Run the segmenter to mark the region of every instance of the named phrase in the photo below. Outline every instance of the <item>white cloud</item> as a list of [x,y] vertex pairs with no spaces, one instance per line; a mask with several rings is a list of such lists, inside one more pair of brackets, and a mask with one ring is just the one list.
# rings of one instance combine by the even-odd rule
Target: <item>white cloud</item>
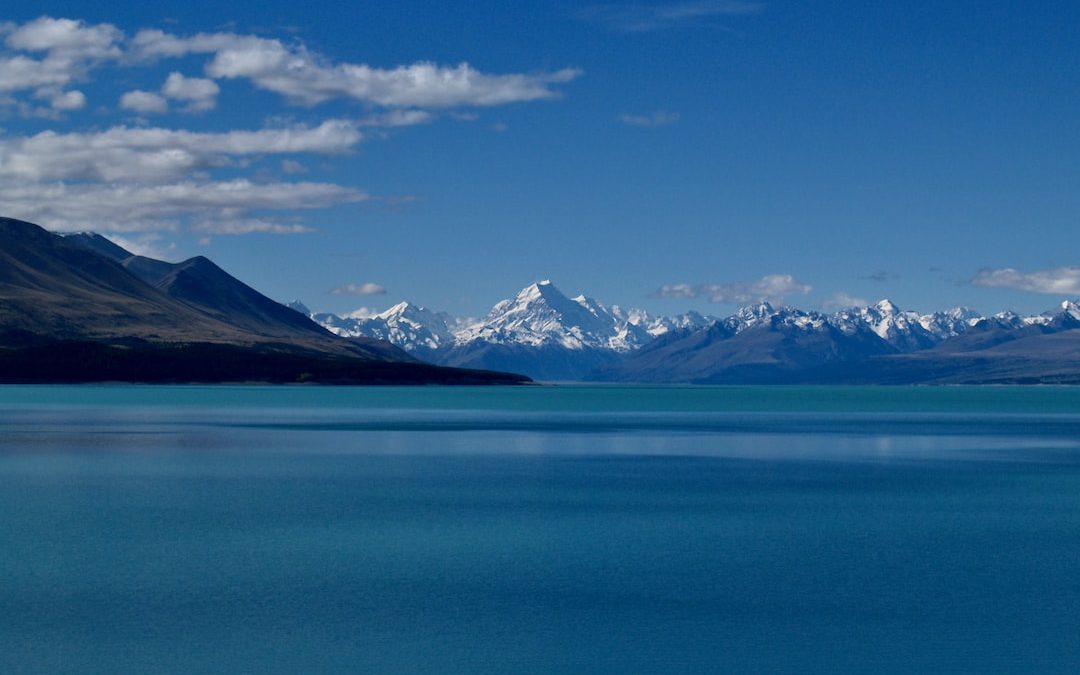
[[129,180],[142,182],[183,178],[195,171],[228,165],[231,157],[291,153],[333,154],[345,151],[360,141],[361,135],[353,123],[345,120],[329,120],[316,127],[301,126],[253,131],[232,131],[221,133],[204,133],[155,128],[114,127],[102,132],[60,134],[48,131],[27,137],[18,136],[0,139],[0,177],[40,181],[70,179],[108,181]]
[[80,90],[72,90],[58,93],[51,97],[51,104],[54,109],[59,110],[68,111],[81,109],[85,107],[86,101],[85,95]]
[[117,28],[110,24],[89,25],[82,21],[62,18],[56,19],[45,15],[14,29],[8,33],[4,43],[11,49],[34,52],[44,51],[55,57],[86,60],[113,58],[120,56],[120,50],[117,44],[123,37],[123,33]]
[[870,304],[866,299],[855,297],[841,291],[832,294],[823,304],[823,308],[827,310],[839,310],[860,307],[865,307]]
[[387,289],[383,286],[379,284],[370,282],[359,284],[349,283],[332,290],[331,294],[345,294],[371,296],[372,295],[382,295],[387,293]]
[[312,231],[293,212],[370,199],[363,190],[331,183],[254,181],[240,177],[249,171],[267,177],[265,156],[278,155],[283,174],[303,173],[299,155],[349,153],[366,135],[382,128],[424,124],[436,118],[436,108],[465,108],[558,97],[558,86],[581,75],[571,68],[551,72],[490,74],[465,64],[447,66],[421,62],[383,69],[355,63],[336,63],[298,43],[224,32],[181,37],[156,30],[143,30],[130,39],[116,26],[47,16],[23,23],[0,23],[0,107],[10,107],[25,118],[62,119],[62,112],[86,107],[85,87],[74,87],[101,66],[135,69],[162,58],[205,57],[199,77],[172,71],[160,87],[132,88],[119,98],[119,108],[141,115],[179,110],[197,112],[215,109],[224,80],[239,79],[307,106],[338,98],[361,102],[365,111],[358,119],[331,119],[317,125],[283,124],[252,131],[238,130],[207,132],[139,126],[116,126],[100,129],[59,128],[30,135],[0,133],[0,211],[57,229],[88,229],[118,232],[148,232],[185,228],[209,235],[256,233],[292,234]]
[[111,241],[132,254],[158,259],[167,259],[171,251],[175,249],[175,243],[164,247],[160,243],[160,235],[149,233],[133,237],[125,237],[115,234],[110,234],[106,237]]
[[197,222],[192,229],[213,234],[224,235],[239,235],[257,233],[282,234],[301,234],[314,232],[314,229],[304,225],[295,223],[283,223],[257,218],[244,218],[238,219],[218,218]]
[[[347,187],[325,183],[256,183],[242,179],[226,181],[187,181],[160,185],[33,183],[8,185],[0,193],[0,212],[58,230],[84,230],[123,232],[175,229],[184,218],[192,217],[199,223],[243,222],[248,212],[255,210],[285,211],[322,208],[342,203],[359,202],[370,199],[366,193]],[[234,227],[228,232],[226,225],[219,225],[221,233],[237,233],[240,228]],[[257,229],[247,225],[248,231],[276,231],[272,228]],[[291,232],[301,231],[290,225],[286,228]],[[208,224],[204,229],[209,232],[216,231]]]
[[38,60],[20,55],[0,58],[0,92],[12,92],[43,87],[60,87],[68,85],[76,76],[77,69],[69,61],[52,59]]
[[695,285],[683,284],[665,285],[653,293],[653,297],[670,298],[705,298],[714,303],[744,303],[762,300],[781,301],[788,295],[805,295],[811,291],[812,287],[797,281],[791,274],[774,274],[764,276],[758,280],[723,284],[701,284]]
[[343,318],[356,319],[365,319],[370,318],[379,313],[378,310],[367,307],[361,307],[357,309],[342,315]]
[[582,73],[572,67],[552,72],[499,74],[482,73],[465,62],[454,67],[422,62],[385,69],[350,63],[335,64],[301,45],[287,45],[278,40],[230,33],[212,33],[183,38],[157,30],[143,30],[132,41],[136,56],[146,59],[202,54],[212,55],[205,72],[214,79],[247,79],[259,88],[278,93],[297,103],[313,105],[335,98],[349,98],[382,106],[436,108],[468,106],[489,106],[557,97],[552,85],[567,83]]
[[665,285],[652,294],[655,297],[674,299],[685,299],[700,297],[700,286],[694,286],[687,284],[673,284],[671,285]]
[[168,102],[164,97],[158,94],[141,90],[133,90],[122,95],[120,102],[120,107],[127,110],[131,110],[142,114],[157,113],[163,113],[167,111],[168,107]]
[[0,93],[45,88],[58,91],[78,79],[83,78],[90,69],[106,60],[118,58],[121,53],[118,44],[124,35],[117,28],[109,24],[89,25],[77,20],[42,17],[19,26],[7,23],[0,33],[5,35],[4,44],[9,50],[44,54],[43,59],[20,54],[0,55]]
[[1022,273],[1012,268],[981,270],[970,282],[977,286],[999,288],[1009,288],[1032,292],[1064,295],[1080,294],[1080,267],[1061,267],[1027,273]]
[[171,72],[161,90],[164,95],[168,98],[187,102],[186,110],[190,112],[201,112],[213,109],[216,105],[216,98],[220,91],[219,86],[212,80],[200,78],[188,78],[177,72]]
[[675,124],[680,118],[679,113],[660,111],[645,115],[637,114],[623,114],[618,117],[619,121],[627,125],[645,127],[654,127]]
[[428,111],[404,109],[406,110],[391,110],[387,112],[362,118],[356,123],[360,126],[383,127],[402,127],[428,123],[434,119],[434,115]]
[[[44,16],[21,25],[6,24],[0,34],[7,49],[45,55],[40,59],[21,54],[0,57],[0,91],[15,91],[44,86],[63,87],[84,76],[88,70],[109,59],[130,66],[164,58],[204,55],[210,57],[204,72],[212,79],[247,79],[260,89],[276,92],[299,104],[313,105],[335,98],[349,98],[369,104],[398,108],[446,108],[497,105],[558,97],[556,86],[577,79],[582,71],[570,67],[548,72],[492,74],[479,71],[467,63],[443,65],[423,61],[383,69],[359,63],[336,63],[298,43],[286,43],[277,39],[223,32],[182,37],[154,29],[141,30],[129,41],[117,27],[105,23],[91,25],[79,20]],[[177,73],[164,86],[164,95],[186,101],[190,110],[206,110],[213,106],[218,86],[205,78],[189,78]]]

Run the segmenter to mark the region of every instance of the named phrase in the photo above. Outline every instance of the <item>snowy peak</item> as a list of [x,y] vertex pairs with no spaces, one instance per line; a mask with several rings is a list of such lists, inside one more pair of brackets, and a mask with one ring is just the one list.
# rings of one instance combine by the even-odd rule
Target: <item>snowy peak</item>
[[372,315],[376,318],[382,318],[384,319],[398,316],[402,316],[408,313],[416,313],[414,312],[410,312],[414,307],[409,301],[403,301],[382,312]]
[[608,348],[610,340],[618,335],[618,326],[609,311],[599,303],[584,296],[572,300],[559,291],[550,281],[545,280],[530,285],[521,290],[513,300],[505,300],[496,304],[483,321],[460,332],[456,337],[458,345],[481,340],[497,344],[558,345],[568,349]]
[[[939,341],[935,335],[923,325],[921,316],[915,312],[903,310],[890,300],[884,299],[874,305],[858,310],[858,319],[882,339],[901,351],[911,351],[929,347]],[[850,321],[850,315],[844,318]]]
[[304,303],[297,299],[285,304],[287,307],[304,315],[305,316],[310,316],[312,313],[308,307]]
[[[389,341],[409,352],[425,357],[438,350],[453,344],[453,335],[443,317],[423,307],[407,302],[402,302],[382,312],[370,316],[366,311],[360,311],[344,316],[327,313],[308,313],[312,320],[341,337],[367,337]],[[303,304],[297,301],[290,304],[306,309]]]
[[1072,319],[1080,321],[1080,304],[1074,301],[1066,300],[1061,303],[1061,314],[1071,317]]
[[684,314],[668,317],[661,317],[653,318],[643,311],[629,314],[628,321],[633,324],[645,326],[651,336],[656,337],[680,330],[691,330],[704,328],[718,321],[716,317],[708,317],[694,311],[690,311]]
[[391,322],[398,322],[405,321],[433,328],[445,328],[445,322],[439,315],[424,307],[416,305],[407,301],[403,301],[382,312],[375,314],[370,318]]
[[874,308],[881,316],[892,316],[900,314],[901,310],[889,299],[883,299],[875,304]]
[[723,322],[736,332],[740,332],[754,326],[769,320],[779,312],[769,303],[764,301],[757,304],[743,307],[736,311],[735,314],[728,318]]
[[497,303],[483,320],[456,332],[456,344],[463,345],[480,341],[498,344],[513,344],[535,346],[555,345],[569,350],[585,350],[598,349],[622,353],[632,351],[652,341],[655,337],[680,328],[696,328],[706,326],[710,320],[694,312],[676,317],[653,317],[643,310],[607,306],[595,299],[581,294],[571,299],[562,293],[549,281],[540,281],[524,288],[514,298]]
[[735,316],[748,321],[757,320],[769,317],[776,314],[776,310],[769,302],[761,302],[754,305],[750,305],[739,309],[735,314]]
[[938,340],[943,340],[965,334],[978,323],[984,319],[981,314],[969,308],[963,307],[957,307],[952,309],[919,316],[918,322],[930,334]]

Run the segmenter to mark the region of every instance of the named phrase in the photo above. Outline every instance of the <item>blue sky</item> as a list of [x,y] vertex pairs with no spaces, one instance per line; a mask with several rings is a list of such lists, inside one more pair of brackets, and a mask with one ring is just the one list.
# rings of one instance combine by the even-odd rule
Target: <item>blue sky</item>
[[666,313],[695,309],[720,315],[757,296],[817,308],[888,296],[904,307],[931,310],[965,303],[983,311],[1041,311],[1080,292],[1080,142],[1076,120],[1080,119],[1080,7],[1075,3],[742,2],[733,0],[614,4],[470,2],[337,3],[310,8],[294,2],[98,3],[8,1],[0,17],[0,212],[61,229],[96,229],[142,250],[172,259],[204,254],[273,298],[302,300],[319,310],[382,309],[404,298],[462,315],[476,315],[535,279],[550,278],[565,292]]

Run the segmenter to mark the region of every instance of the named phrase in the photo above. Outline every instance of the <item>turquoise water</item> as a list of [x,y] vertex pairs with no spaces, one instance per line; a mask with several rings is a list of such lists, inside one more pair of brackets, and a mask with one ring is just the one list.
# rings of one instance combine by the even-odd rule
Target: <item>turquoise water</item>
[[478,672],[1077,672],[1080,657],[1080,388],[925,388],[549,387],[489,388],[116,387],[0,387],[0,672]]

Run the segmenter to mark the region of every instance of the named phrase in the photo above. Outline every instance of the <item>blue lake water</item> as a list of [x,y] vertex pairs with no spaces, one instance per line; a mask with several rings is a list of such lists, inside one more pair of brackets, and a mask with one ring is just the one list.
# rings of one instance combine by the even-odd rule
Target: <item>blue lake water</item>
[[788,672],[1077,672],[1080,668],[1080,388],[610,387],[402,388],[88,386],[84,387],[0,387],[0,672],[178,673],[265,672],[487,673]]

